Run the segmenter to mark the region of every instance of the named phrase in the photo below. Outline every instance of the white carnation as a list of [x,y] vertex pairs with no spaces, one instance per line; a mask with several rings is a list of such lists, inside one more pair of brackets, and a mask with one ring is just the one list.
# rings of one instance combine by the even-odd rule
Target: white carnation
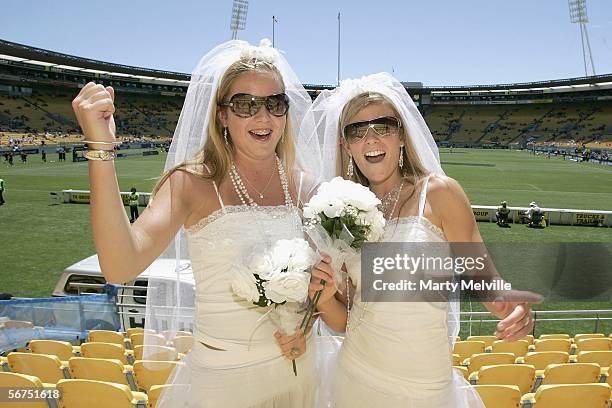
[[306,272],[286,272],[278,274],[269,281],[263,283],[264,291],[266,298],[276,303],[282,303],[286,301],[291,302],[302,302],[306,299],[308,292],[308,287],[310,280],[310,274]]
[[256,277],[247,269],[240,266],[236,266],[232,276],[231,284],[233,292],[238,296],[251,302],[258,302],[260,295],[256,285]]

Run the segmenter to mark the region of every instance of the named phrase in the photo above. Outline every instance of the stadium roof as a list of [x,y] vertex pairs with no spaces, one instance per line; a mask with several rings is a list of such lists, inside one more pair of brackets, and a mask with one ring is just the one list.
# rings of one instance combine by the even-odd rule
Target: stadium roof
[[[0,39],[0,58],[31,64],[84,72],[109,74],[119,76],[144,78],[153,80],[157,79],[179,81],[177,82],[189,81],[190,74],[130,66],[91,59],[56,52],[11,42]],[[460,86],[424,86],[417,82],[402,82],[409,89],[420,93],[447,94],[464,94],[472,92],[484,93],[523,92],[533,92],[585,90],[589,88],[612,88],[612,74],[595,76],[509,84],[474,85]],[[332,89],[335,85],[313,84],[304,84],[310,90]]]

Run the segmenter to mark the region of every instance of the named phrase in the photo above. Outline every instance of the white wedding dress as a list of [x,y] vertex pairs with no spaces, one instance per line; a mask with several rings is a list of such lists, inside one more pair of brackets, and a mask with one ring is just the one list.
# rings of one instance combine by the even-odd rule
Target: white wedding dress
[[273,244],[276,240],[302,237],[301,222],[297,207],[291,206],[225,206],[219,196],[221,208],[186,230],[196,289],[196,311],[194,329],[195,345],[183,360],[184,365],[174,371],[167,383],[174,385],[162,393],[158,407],[283,408],[289,407],[310,408],[314,406],[314,352],[310,338],[306,353],[296,360],[298,376],[294,376],[291,361],[283,356],[274,336],[278,329],[265,314],[270,309],[259,307],[234,295],[230,283],[233,268],[257,247]]
[[[405,302],[384,302],[366,303],[361,301],[360,276],[361,272],[360,257],[356,256],[347,263],[347,270],[356,289],[350,314],[346,337],[341,348],[337,370],[334,376],[334,406],[338,408],[380,407],[391,408],[441,408],[484,407],[477,393],[457,370],[451,368],[453,334],[449,332],[449,303]],[[388,223],[382,240],[388,242],[446,242],[442,231],[423,216],[428,179],[426,179],[420,194],[418,216],[402,217]]]

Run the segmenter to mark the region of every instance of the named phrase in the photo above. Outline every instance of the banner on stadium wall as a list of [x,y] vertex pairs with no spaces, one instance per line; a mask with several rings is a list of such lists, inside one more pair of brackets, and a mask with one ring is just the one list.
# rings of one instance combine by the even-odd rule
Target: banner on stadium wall
[[477,221],[491,221],[493,214],[494,216],[494,212],[493,210],[485,209],[480,209],[482,208],[477,209],[473,208],[473,213],[476,220]]
[[574,216],[574,221],[573,219],[575,225],[594,225],[596,226],[601,225],[605,225],[606,216],[605,214],[583,213],[575,213]]
[[[91,199],[91,195],[90,191],[86,190],[63,190],[63,202],[66,203],[89,204]],[[150,198],[151,193],[138,193],[139,197],[139,206],[147,206]],[[127,206],[129,198],[130,192],[121,192],[121,197],[124,205]]]

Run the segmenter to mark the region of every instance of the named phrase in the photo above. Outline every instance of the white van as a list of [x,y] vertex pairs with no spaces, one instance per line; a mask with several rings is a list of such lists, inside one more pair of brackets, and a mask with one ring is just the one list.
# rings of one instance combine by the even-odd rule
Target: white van
[[[123,328],[144,327],[144,322],[148,277],[152,275],[157,277],[166,276],[170,279],[174,279],[176,259],[160,258],[153,262],[150,266],[135,279],[120,287],[117,296],[117,303]],[[79,287],[73,284],[86,284],[105,285],[106,281],[101,272],[97,254],[96,254],[75,263],[64,270],[52,293],[53,296],[73,296],[90,293],[104,293],[104,289],[97,287]],[[181,267],[180,272],[182,282],[195,288],[190,261],[180,262]],[[142,286],[142,290],[135,288]]]

